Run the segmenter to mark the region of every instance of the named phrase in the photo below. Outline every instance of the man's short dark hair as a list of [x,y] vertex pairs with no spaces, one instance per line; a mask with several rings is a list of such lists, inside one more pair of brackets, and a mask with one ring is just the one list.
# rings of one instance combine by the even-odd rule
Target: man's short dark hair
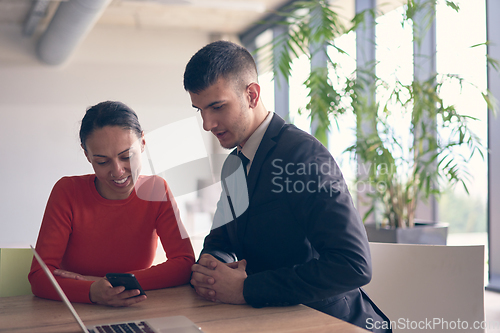
[[[231,42],[225,41],[217,41],[207,45],[201,49],[191,58],[186,67],[184,74],[184,90],[194,93],[198,93],[206,89],[215,83],[220,78],[231,80],[245,80],[248,74],[257,77],[257,71],[255,62],[251,54],[243,47]],[[241,82],[246,85],[249,82]]]

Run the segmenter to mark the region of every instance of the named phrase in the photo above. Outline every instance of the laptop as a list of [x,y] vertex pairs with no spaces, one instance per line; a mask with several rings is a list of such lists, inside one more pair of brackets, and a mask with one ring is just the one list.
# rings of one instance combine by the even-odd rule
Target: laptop
[[138,320],[127,322],[123,322],[103,324],[89,327],[86,327],[74,308],[70,302],[57,281],[37,252],[32,246],[30,246],[33,252],[35,257],[41,266],[47,276],[57,291],[59,295],[70,311],[84,333],[117,332],[126,332],[171,333],[202,333],[201,328],[198,326],[185,316],[178,316],[162,317]]

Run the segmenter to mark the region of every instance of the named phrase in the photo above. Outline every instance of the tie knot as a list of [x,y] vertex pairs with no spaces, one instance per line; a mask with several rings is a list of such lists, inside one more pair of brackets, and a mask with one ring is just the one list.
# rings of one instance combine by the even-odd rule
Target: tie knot
[[242,163],[242,164],[244,168],[245,173],[247,173],[247,166],[249,162],[249,160],[241,151],[237,154],[240,159],[241,159]]

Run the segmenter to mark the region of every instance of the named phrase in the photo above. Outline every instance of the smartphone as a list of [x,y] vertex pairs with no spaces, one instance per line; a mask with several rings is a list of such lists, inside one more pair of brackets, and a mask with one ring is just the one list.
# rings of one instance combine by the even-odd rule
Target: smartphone
[[125,290],[132,290],[137,289],[140,291],[140,295],[134,296],[135,297],[143,295],[146,295],[144,291],[137,280],[134,274],[126,273],[109,273],[105,275],[107,279],[110,282],[113,287],[121,286],[125,286]]

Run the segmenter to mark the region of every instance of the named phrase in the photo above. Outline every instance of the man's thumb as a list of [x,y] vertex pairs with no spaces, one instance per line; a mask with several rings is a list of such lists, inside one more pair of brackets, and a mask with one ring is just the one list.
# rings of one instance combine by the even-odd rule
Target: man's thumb
[[238,261],[238,269],[245,271],[246,270],[247,262],[245,259],[241,259],[243,260]]

